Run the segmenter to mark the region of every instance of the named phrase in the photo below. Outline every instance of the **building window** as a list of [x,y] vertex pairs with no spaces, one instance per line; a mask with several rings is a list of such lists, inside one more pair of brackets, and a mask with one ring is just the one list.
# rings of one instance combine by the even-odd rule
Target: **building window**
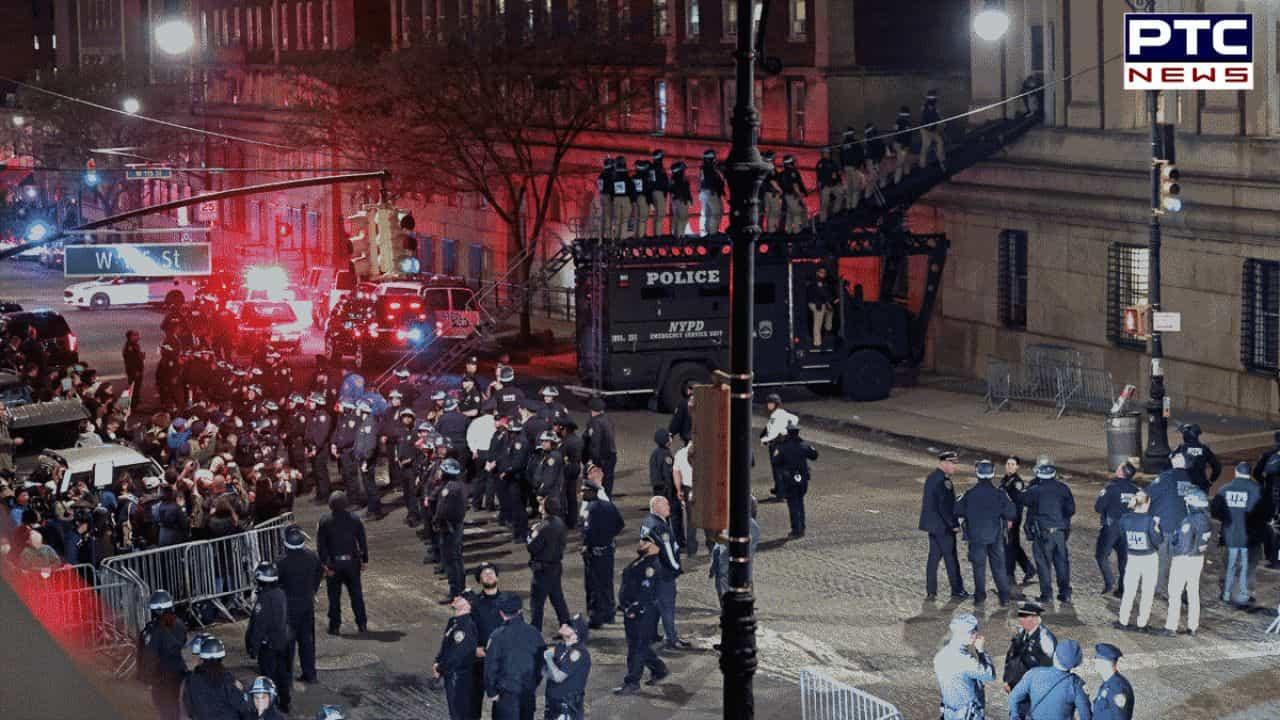
[[1028,278],[1027,265],[1028,237],[1026,231],[1016,230],[1002,230],[999,236],[999,269],[998,284],[999,314],[1000,320],[1005,327],[1017,329],[1025,329],[1027,325],[1027,298]]
[[[331,47],[331,21],[330,3],[326,0],[322,0],[321,5],[321,40],[322,48],[327,49]],[[429,34],[427,25],[428,21],[425,12],[423,17],[424,29],[424,34]]]
[[806,139],[806,105],[807,101],[806,82],[800,78],[788,81],[788,138],[791,143],[798,144],[804,143]]
[[262,7],[256,7],[255,11],[257,31],[257,45],[258,49],[263,49],[266,45],[266,31]]
[[618,98],[619,106],[620,128],[625,130],[631,128],[632,116],[632,97],[631,82],[629,78],[621,78],[619,85],[619,93]]
[[807,0],[790,0],[790,38],[793,40],[805,40],[807,36]]
[[653,95],[653,105],[654,111],[653,128],[655,133],[660,134],[664,134],[667,128],[668,109],[667,82],[663,79],[658,79],[654,81]]
[[285,50],[289,50],[289,12],[288,3],[282,3],[280,7],[279,32],[279,37],[280,49]]
[[1273,375],[1280,370],[1280,262],[1248,259],[1244,263],[1242,283],[1241,343],[1241,362],[1247,370],[1267,372]]
[[449,239],[442,239],[441,247],[442,253],[442,259],[441,274],[452,276],[457,275],[457,266],[458,262],[457,249],[457,242]]
[[663,38],[667,37],[670,31],[669,22],[669,17],[670,9],[669,0],[654,0],[653,4],[654,24],[654,37]]
[[700,11],[699,4],[700,0],[686,0],[686,36],[690,39],[696,39],[700,33]]
[[1127,331],[1124,322],[1124,308],[1148,304],[1148,278],[1149,256],[1147,246],[1124,244],[1114,244],[1109,247],[1108,262],[1108,299],[1107,336],[1109,341],[1120,347],[1143,350],[1147,347],[1145,339]]
[[701,107],[700,84],[697,79],[688,79],[686,83],[685,103],[686,107],[686,134],[691,135],[697,135],[700,127],[700,111]]
[[295,3],[296,41],[296,47],[300,50],[306,49],[305,18],[305,8],[302,2]]
[[[725,19],[724,32],[725,38],[736,38],[738,21],[738,3],[734,0],[723,0],[724,6],[723,16]],[[763,8],[763,0],[754,0],[753,5],[753,22],[752,29],[753,35],[758,31]]]
[[234,46],[240,46],[242,39],[241,12],[239,6],[232,8],[232,42]]

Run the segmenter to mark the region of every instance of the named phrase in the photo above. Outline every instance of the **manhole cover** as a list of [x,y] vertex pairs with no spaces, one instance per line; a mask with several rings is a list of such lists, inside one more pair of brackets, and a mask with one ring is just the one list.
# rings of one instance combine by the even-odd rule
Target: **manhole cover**
[[364,667],[378,663],[380,659],[377,655],[370,653],[359,653],[355,653],[333,656],[316,657],[316,666],[318,670],[332,671],[337,670],[349,670]]

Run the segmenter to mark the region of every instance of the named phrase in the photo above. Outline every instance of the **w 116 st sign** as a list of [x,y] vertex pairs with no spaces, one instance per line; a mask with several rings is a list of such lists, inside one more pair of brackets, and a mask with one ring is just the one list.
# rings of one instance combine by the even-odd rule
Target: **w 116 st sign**
[[125,276],[141,276],[164,277],[188,275],[208,275],[211,271],[211,256],[209,243],[142,243],[138,244],[66,245],[64,249],[64,276],[69,277]]
[[1252,15],[1248,13],[1125,13],[1125,32],[1124,88],[1130,90],[1252,90],[1254,80]]

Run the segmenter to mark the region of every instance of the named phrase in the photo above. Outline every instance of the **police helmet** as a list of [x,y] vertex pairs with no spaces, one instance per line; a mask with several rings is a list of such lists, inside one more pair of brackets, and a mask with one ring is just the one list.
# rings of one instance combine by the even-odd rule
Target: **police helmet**
[[716,154],[714,149],[708,149],[704,151],[702,156],[705,161],[712,160],[716,160]]
[[766,403],[772,403],[770,404],[780,405],[782,404],[780,395],[776,393],[769,393],[766,398]]
[[444,411],[455,411],[459,408],[459,403],[457,399],[452,397],[450,397],[445,400],[443,407]]
[[671,170],[673,174],[678,174],[682,173],[686,170],[687,166],[685,162],[681,161],[677,161],[671,165]]
[[514,369],[509,366],[503,365],[498,370],[497,376],[499,381],[503,383],[509,383],[514,381],[515,377]]
[[264,403],[265,409],[270,412],[275,412],[279,410],[279,407],[277,403],[270,400]]
[[524,426],[524,420],[517,415],[514,415],[509,417],[509,429],[518,432],[522,430]]
[[397,412],[396,416],[398,419],[407,416],[411,418],[417,417],[411,408],[406,407],[401,409]]
[[1043,464],[1036,467],[1035,472],[1036,478],[1044,480],[1053,479],[1057,477],[1057,470],[1055,466],[1051,464]]
[[625,171],[627,167],[627,162],[623,156],[618,156],[615,158],[614,167],[615,171]]
[[197,633],[191,640],[189,644],[190,652],[195,656],[199,657],[203,643],[209,639],[211,639],[213,636],[207,633]]
[[462,474],[462,467],[458,460],[451,458],[447,458],[441,462],[441,471],[445,474],[451,476],[457,476]]
[[665,157],[663,149],[653,149],[651,156],[654,161],[661,161]]
[[1190,442],[1194,442],[1198,440],[1202,433],[1202,431],[1199,425],[1192,423],[1182,427],[1181,432],[1185,441]]
[[290,396],[290,402],[296,404],[301,404],[304,400],[303,395],[299,393],[295,393]]
[[603,166],[605,169],[609,169],[613,168],[614,160],[612,156],[606,156],[603,160]]
[[856,139],[857,135],[856,130],[852,126],[848,126],[843,132],[843,139],[848,140],[852,140]]
[[418,423],[416,429],[417,433],[429,433],[434,431],[434,426],[429,422],[424,420]]
[[284,532],[284,544],[287,549],[300,549],[305,547],[306,536],[302,529],[297,524],[292,524],[287,527]]
[[393,373],[395,377],[402,379],[407,379],[410,375],[409,369],[403,367],[396,369]]
[[221,640],[213,636],[208,636],[200,643],[199,656],[202,660],[219,660],[225,658],[226,654],[225,646]]
[[325,705],[317,713],[315,720],[346,720],[343,712],[340,707],[332,705]]
[[258,564],[255,571],[255,579],[261,583],[274,583],[278,581],[278,572],[275,563],[268,561],[263,561]]
[[869,138],[875,133],[877,129],[875,123],[870,122],[865,125],[864,130],[864,134]]
[[554,444],[558,443],[559,439],[558,435],[553,430],[544,430],[539,434],[538,441],[540,442],[549,442]]
[[794,167],[796,162],[795,157],[789,154],[783,157],[783,165],[789,167]]
[[771,163],[772,163],[775,157],[775,153],[771,150],[766,150],[761,153],[762,159]]
[[438,448],[449,448],[453,446],[449,438],[443,435],[436,435],[433,439],[433,445]]
[[356,405],[356,409],[361,413],[372,413],[372,407],[370,403],[366,401],[361,401]]
[[938,90],[934,89],[929,89],[927,92],[925,97],[927,102],[935,102],[938,98]]
[[990,479],[995,477],[995,465],[989,460],[979,460],[975,465],[975,474],[978,479]]
[[397,390],[392,390],[388,395],[388,399],[402,399],[404,394]]
[[541,389],[540,394],[543,397],[558,397],[559,393],[558,389],[554,386],[545,386]]
[[447,397],[447,393],[443,390],[436,390],[429,398],[434,402],[443,402]]
[[635,164],[636,169],[641,171],[649,169],[650,165],[649,161],[641,159],[636,161]]
[[248,692],[249,696],[264,694],[269,696],[273,702],[276,698],[277,694],[276,685],[270,678],[263,676],[258,676],[253,682]]
[[174,602],[172,596],[168,591],[161,589],[153,592],[150,597],[148,604],[151,611],[156,612],[160,612],[174,609]]

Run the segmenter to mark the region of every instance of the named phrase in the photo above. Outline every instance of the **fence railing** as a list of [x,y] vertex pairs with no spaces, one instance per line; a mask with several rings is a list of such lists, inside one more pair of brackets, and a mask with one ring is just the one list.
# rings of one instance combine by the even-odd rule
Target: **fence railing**
[[1059,418],[1069,409],[1103,412],[1110,407],[1114,399],[1114,386],[1110,372],[1100,368],[1084,367],[1072,364],[1034,363],[1013,363],[989,356],[987,363],[987,384],[986,401],[990,412],[1007,408],[1015,400],[1051,405],[1055,411],[1055,417]]
[[814,668],[801,669],[800,679],[801,701],[801,720],[905,720],[903,716],[894,705],[847,684],[835,680],[821,670]]

